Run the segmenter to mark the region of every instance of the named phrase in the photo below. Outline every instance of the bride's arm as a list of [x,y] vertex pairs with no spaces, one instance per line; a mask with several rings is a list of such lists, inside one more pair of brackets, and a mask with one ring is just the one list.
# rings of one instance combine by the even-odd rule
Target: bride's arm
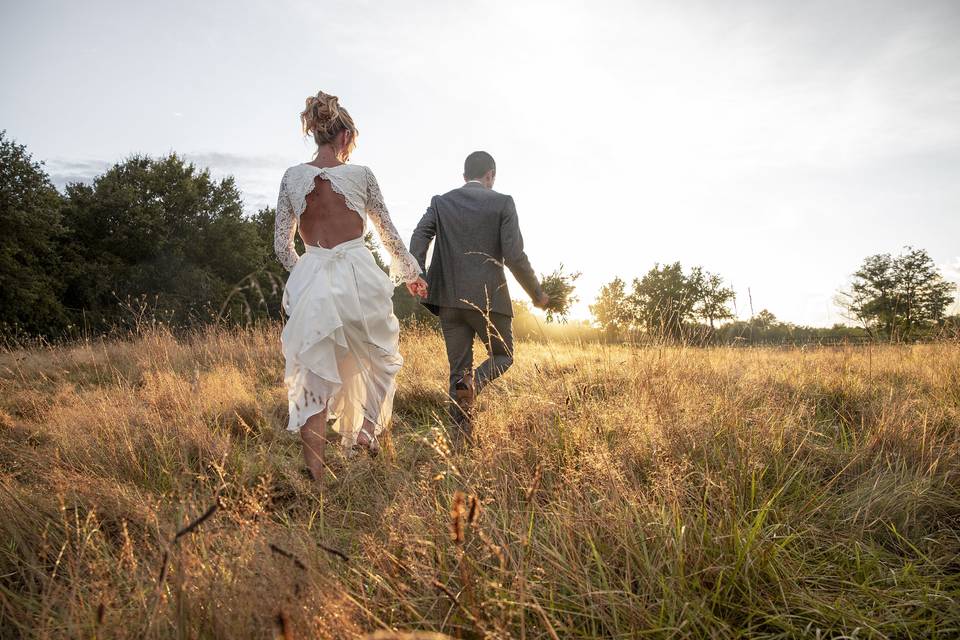
[[282,265],[289,271],[293,269],[299,258],[295,248],[295,239],[298,225],[298,221],[293,211],[286,185],[286,173],[281,183],[276,210],[274,248],[277,256]]
[[369,168],[366,169],[367,189],[366,212],[376,228],[384,247],[391,257],[390,276],[394,283],[414,283],[420,278],[421,270],[417,260],[409,253],[391,219],[375,176]]

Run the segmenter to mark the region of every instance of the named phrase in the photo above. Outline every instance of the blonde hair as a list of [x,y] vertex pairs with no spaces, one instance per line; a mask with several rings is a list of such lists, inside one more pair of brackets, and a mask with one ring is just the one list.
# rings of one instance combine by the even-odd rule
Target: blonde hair
[[337,136],[344,131],[348,131],[351,135],[344,154],[348,157],[355,146],[358,131],[348,111],[339,105],[338,97],[319,91],[316,95],[307,97],[305,103],[305,109],[301,112],[300,117],[304,133],[312,136],[318,147],[332,143]]

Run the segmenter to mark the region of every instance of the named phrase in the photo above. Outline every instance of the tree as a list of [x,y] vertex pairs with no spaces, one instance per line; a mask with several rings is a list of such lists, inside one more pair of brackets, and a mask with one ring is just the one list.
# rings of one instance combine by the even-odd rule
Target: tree
[[538,320],[532,312],[528,302],[520,300],[511,300],[513,314],[512,331],[514,338],[520,338],[527,339],[540,337],[542,334],[542,329]]
[[[287,271],[275,256],[274,247],[276,210],[272,207],[264,207],[256,212],[250,219],[253,224],[256,233],[258,245],[265,256],[265,262],[264,269],[268,272],[286,280]],[[302,240],[297,233],[294,239],[296,253],[301,254],[305,251]]]
[[[605,330],[614,334],[629,329],[643,330],[648,336],[678,340],[698,336],[708,340],[712,340],[716,322],[734,317],[729,305],[734,297],[733,289],[724,286],[722,277],[707,271],[701,267],[695,267],[686,276],[680,262],[661,266],[657,264],[641,278],[634,279],[629,294],[623,279],[617,278],[603,286],[595,302],[590,308],[596,322]],[[709,328],[694,324],[698,318],[709,323]]]
[[952,303],[955,285],[944,281],[926,250],[905,247],[905,253],[895,258],[888,254],[879,254],[867,257],[861,266],[853,275],[853,280],[849,291],[841,292],[838,301],[852,317],[862,323],[867,330],[878,333],[889,339],[909,336],[917,330],[943,323],[946,308]]
[[945,282],[932,259],[925,250],[906,247],[907,252],[896,259],[894,272],[897,296],[897,304],[904,335],[909,335],[914,329],[934,324],[938,324],[943,320],[946,309],[953,301],[952,292],[955,287],[952,283]]
[[[260,250],[266,258],[262,268],[251,273],[234,286],[221,306],[218,319],[232,318],[248,322],[265,316],[278,319],[282,318],[282,295],[287,275],[287,271],[275,256],[274,243],[276,210],[271,207],[263,207],[247,220],[254,230]],[[302,254],[304,250],[301,238],[297,235],[294,239],[297,252]]]
[[630,299],[636,310],[638,319],[648,334],[675,339],[683,338],[683,324],[694,319],[698,292],[689,278],[685,276],[679,261],[662,267],[658,263],[640,279],[635,279]]
[[233,290],[252,274],[271,267],[273,239],[266,247],[258,228],[266,224],[265,216],[254,222],[244,218],[240,195],[232,178],[214,182],[207,170],[200,170],[173,154],[158,160],[137,155],[111,168],[91,185],[68,184],[65,222],[69,240],[63,244],[65,290],[64,299],[68,307],[84,310],[85,318],[94,328],[108,328],[121,319],[123,305],[132,300],[148,300],[154,315],[178,325],[214,319]]
[[626,293],[626,284],[618,277],[609,283],[602,286],[598,296],[594,304],[589,306],[590,311],[596,321],[604,330],[613,335],[617,334],[621,331],[631,328],[635,321],[635,315],[632,310]]
[[0,326],[6,326],[5,331],[16,329],[34,334],[50,334],[66,325],[67,316],[59,298],[62,288],[59,276],[57,241],[63,230],[61,224],[61,197],[38,162],[34,161],[24,145],[19,145],[8,138],[5,131],[0,131]]
[[699,318],[708,321],[711,331],[715,329],[715,321],[734,318],[733,313],[729,306],[736,296],[732,288],[724,287],[722,277],[718,274],[711,273],[700,267],[694,267],[689,278],[691,288],[696,301],[694,307],[695,313]]
[[893,333],[895,320],[895,286],[894,261],[890,253],[869,256],[854,274],[850,291],[842,294],[841,305],[846,307],[852,316],[863,324],[869,330],[876,328],[890,337]]
[[767,309],[762,309],[755,317],[751,319],[751,324],[759,330],[766,331],[772,328],[778,324],[778,321],[775,315]]

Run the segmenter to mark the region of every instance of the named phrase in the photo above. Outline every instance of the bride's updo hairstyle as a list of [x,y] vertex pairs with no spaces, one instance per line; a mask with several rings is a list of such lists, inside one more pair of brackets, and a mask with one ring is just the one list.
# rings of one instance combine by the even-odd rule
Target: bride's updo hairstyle
[[339,104],[337,96],[330,95],[320,91],[314,96],[306,97],[305,108],[300,115],[304,133],[312,136],[318,147],[332,143],[343,131],[349,132],[346,148],[339,150],[345,157],[349,157],[355,146],[358,132],[353,120],[348,111]]

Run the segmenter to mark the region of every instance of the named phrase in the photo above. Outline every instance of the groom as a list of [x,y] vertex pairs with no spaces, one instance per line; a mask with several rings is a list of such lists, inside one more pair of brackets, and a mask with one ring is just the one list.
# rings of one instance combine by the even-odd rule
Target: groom
[[[459,428],[458,439],[472,440],[472,428],[469,417],[477,394],[488,383],[506,371],[512,363],[512,307],[503,267],[507,266],[538,308],[549,303],[524,252],[515,206],[512,197],[493,191],[496,169],[493,157],[484,151],[476,151],[467,156],[464,166],[464,186],[434,197],[412,235],[410,251],[427,275],[428,295],[422,303],[439,318],[450,367],[451,414]],[[488,358],[473,372],[473,343],[476,335],[486,347]],[[430,268],[426,269],[427,251],[431,240],[435,240]]]

